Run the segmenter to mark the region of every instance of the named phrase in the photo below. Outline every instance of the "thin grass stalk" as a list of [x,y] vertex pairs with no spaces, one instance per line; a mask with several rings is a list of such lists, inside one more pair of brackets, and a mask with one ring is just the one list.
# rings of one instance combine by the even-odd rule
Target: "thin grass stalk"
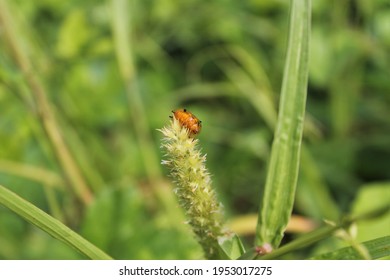
[[111,22],[117,59],[121,75],[124,82],[128,104],[130,117],[134,128],[134,132],[142,158],[146,174],[153,194],[153,198],[161,204],[169,217],[169,221],[174,227],[176,221],[181,218],[183,214],[177,210],[177,202],[167,186],[163,183],[161,167],[159,163],[160,161],[157,155],[149,128],[146,111],[143,103],[141,93],[138,87],[137,80],[137,68],[134,59],[134,47],[132,39],[133,29],[132,21],[135,13],[133,1],[119,0],[110,0],[110,5],[112,20]]
[[0,0],[0,24],[2,28],[5,39],[9,45],[16,62],[24,76],[24,78],[30,88],[31,93],[38,108],[38,113],[41,124],[53,148],[53,150],[69,184],[69,186],[83,204],[89,204],[92,199],[92,194],[76,162],[66,144],[55,117],[52,106],[47,97],[47,93],[42,83],[38,77],[29,56],[23,47],[23,42],[21,42],[17,28],[15,28],[16,23],[9,11],[7,1]]
[[148,128],[147,113],[145,109],[137,82],[137,71],[134,59],[134,54],[132,38],[133,31],[131,25],[134,13],[134,4],[132,1],[120,0],[111,0],[112,26],[117,59],[121,75],[125,85],[130,115],[144,163],[144,167],[151,182],[161,177],[162,173],[158,163],[159,162],[154,146],[150,132]]

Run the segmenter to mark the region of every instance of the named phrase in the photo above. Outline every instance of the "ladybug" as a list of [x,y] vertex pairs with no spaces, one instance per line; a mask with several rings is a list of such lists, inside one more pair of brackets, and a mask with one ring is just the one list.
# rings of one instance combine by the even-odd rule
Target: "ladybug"
[[174,111],[172,111],[172,112],[176,120],[178,120],[182,127],[184,127],[188,129],[190,133],[190,135],[195,135],[199,133],[200,133],[202,126],[201,121],[193,114],[185,109],[178,109]]

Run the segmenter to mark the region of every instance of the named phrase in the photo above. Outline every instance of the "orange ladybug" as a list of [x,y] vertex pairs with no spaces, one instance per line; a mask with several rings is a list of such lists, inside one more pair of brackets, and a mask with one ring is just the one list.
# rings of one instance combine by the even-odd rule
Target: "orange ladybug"
[[190,134],[191,135],[195,135],[199,133],[200,133],[202,126],[201,121],[193,114],[185,109],[178,109],[174,111],[172,111],[172,112],[176,120],[178,120],[180,124],[189,130]]

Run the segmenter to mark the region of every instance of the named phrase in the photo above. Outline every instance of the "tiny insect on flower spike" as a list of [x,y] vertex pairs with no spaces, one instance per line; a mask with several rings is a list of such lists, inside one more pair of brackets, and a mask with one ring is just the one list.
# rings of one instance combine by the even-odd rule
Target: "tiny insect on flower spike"
[[202,126],[202,124],[200,120],[194,115],[190,112],[185,109],[178,109],[174,111],[172,111],[173,115],[174,118],[178,120],[181,126],[187,128],[189,132],[190,137],[194,136],[199,133],[200,133]]
[[200,132],[200,121],[192,114],[184,109],[180,109],[173,112],[170,125],[160,130],[163,134],[162,147],[166,153],[162,164],[167,166],[176,186],[175,192],[181,206],[185,211],[188,221],[194,232],[208,259],[216,259],[218,255],[218,239],[225,235],[223,223],[221,204],[217,201],[215,193],[211,187],[211,182],[210,175],[205,167],[206,155],[202,155],[198,147],[199,140],[193,137]]

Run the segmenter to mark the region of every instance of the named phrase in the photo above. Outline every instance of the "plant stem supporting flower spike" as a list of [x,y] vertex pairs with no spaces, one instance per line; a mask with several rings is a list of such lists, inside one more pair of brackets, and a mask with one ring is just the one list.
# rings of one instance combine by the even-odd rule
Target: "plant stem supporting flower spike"
[[173,179],[176,186],[175,192],[178,198],[181,207],[185,210],[188,221],[197,237],[208,259],[213,259],[217,258],[218,252],[218,238],[224,236],[222,212],[221,206],[216,198],[215,193],[211,187],[211,182],[210,175],[205,167],[206,155],[202,155],[198,147],[198,139],[191,138],[188,129],[181,126],[178,120],[173,117],[169,126],[165,127],[160,130],[164,135],[162,146],[166,153],[162,164],[166,165],[170,170],[170,174]]

